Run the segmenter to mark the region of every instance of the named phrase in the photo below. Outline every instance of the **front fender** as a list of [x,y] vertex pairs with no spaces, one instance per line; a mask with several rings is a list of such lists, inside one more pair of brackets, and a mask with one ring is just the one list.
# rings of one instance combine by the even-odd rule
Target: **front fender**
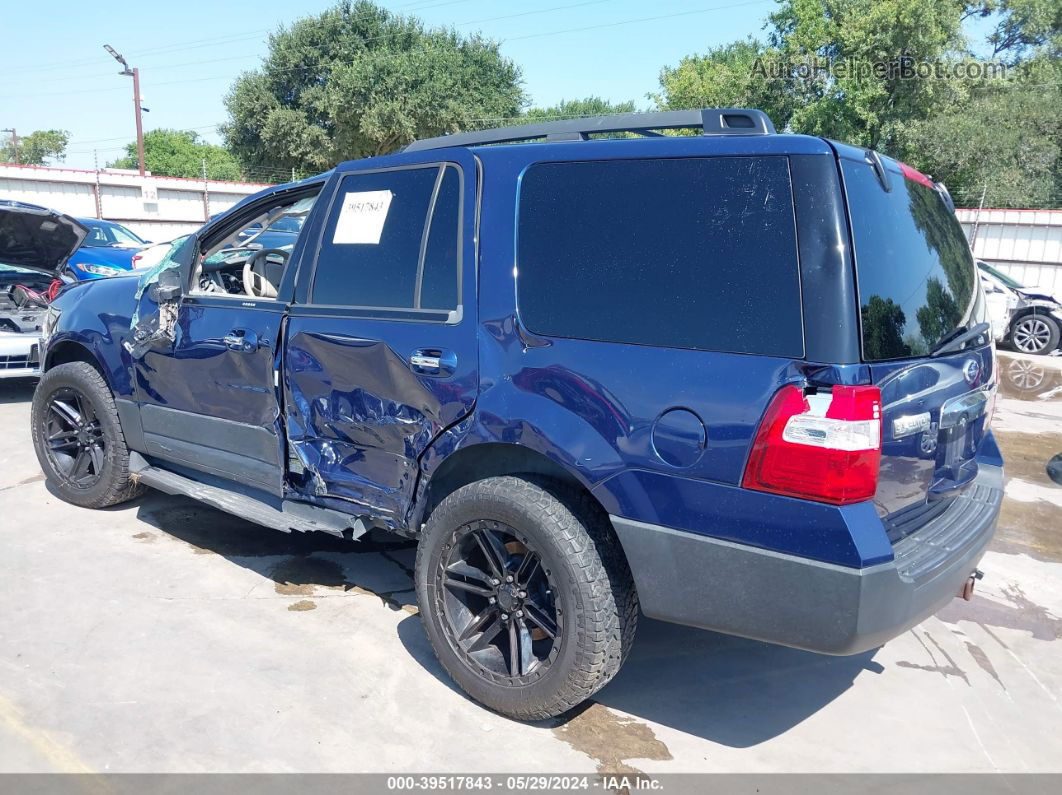
[[133,389],[131,359],[123,344],[131,337],[131,319],[136,305],[135,294],[137,279],[133,277],[114,277],[76,284],[68,288],[53,302],[52,307],[60,313],[53,330],[42,346],[42,359],[44,371],[53,366],[58,354],[67,346],[76,345],[88,351],[96,361],[115,397],[132,397]]

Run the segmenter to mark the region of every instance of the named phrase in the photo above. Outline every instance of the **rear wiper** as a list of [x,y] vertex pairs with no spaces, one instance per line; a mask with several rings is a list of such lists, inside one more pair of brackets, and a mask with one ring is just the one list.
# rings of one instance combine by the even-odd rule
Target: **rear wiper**
[[976,338],[984,335],[990,331],[991,325],[987,322],[982,322],[975,325],[968,330],[946,337],[931,350],[929,356],[936,357],[945,354],[962,350],[966,343]]

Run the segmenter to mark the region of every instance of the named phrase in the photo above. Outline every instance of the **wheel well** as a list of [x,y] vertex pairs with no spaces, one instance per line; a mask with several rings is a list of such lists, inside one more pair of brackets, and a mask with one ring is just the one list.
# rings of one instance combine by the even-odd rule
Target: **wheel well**
[[1029,306],[1015,312],[1012,318],[1011,325],[1012,326],[1019,320],[1030,315],[1037,315],[1045,318],[1052,322],[1055,322],[1048,311],[1044,311],[1042,307]]
[[104,379],[104,381],[110,383],[94,354],[82,344],[68,340],[59,342],[49,348],[46,361],[42,370],[46,371],[62,364],[77,362],[86,362],[95,368]]
[[434,508],[450,494],[467,484],[487,478],[508,475],[529,475],[548,480],[570,490],[584,493],[608,522],[608,514],[598,500],[580,480],[564,467],[543,454],[522,445],[498,443],[482,443],[463,448],[450,455],[436,470],[429,481],[424,499],[423,521],[427,520]]

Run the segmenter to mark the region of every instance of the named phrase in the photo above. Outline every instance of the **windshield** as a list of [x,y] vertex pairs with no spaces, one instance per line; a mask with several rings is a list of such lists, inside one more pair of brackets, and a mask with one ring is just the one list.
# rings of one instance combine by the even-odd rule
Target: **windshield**
[[979,285],[971,252],[961,226],[936,190],[891,172],[891,189],[887,192],[870,164],[843,159],[842,169],[851,217],[861,314],[861,325],[864,360],[878,361],[928,355],[943,341],[971,325]]
[[80,222],[89,229],[89,233],[82,245],[87,247],[144,246],[146,242],[128,229],[118,224],[84,220]]
[[1006,286],[1012,289],[1024,289],[1024,285],[983,262],[979,262],[978,265],[980,269],[986,272],[1002,283]]

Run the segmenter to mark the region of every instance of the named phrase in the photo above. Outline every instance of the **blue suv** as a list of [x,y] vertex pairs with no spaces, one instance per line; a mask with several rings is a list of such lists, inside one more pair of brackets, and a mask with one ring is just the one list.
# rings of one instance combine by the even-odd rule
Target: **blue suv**
[[[132,498],[146,486],[198,499],[278,530],[327,532],[355,539],[376,528],[418,540],[416,586],[423,625],[441,662],[465,691],[491,709],[521,719],[544,719],[574,707],[614,677],[632,646],[638,614],[828,654],[851,654],[879,646],[969,590],[997,522],[1002,492],[1002,459],[989,427],[996,393],[994,353],[973,260],[945,189],[910,167],[870,151],[812,137],[778,133],[759,110],[707,109],[569,120],[416,141],[400,153],[341,164],[327,174],[260,192],[206,225],[148,273],[68,287],[51,306],[44,324],[43,375],[33,401],[32,434],[40,464],[57,493],[79,506],[102,507]],[[301,219],[295,245],[233,254],[250,229],[272,228],[285,219]]]

